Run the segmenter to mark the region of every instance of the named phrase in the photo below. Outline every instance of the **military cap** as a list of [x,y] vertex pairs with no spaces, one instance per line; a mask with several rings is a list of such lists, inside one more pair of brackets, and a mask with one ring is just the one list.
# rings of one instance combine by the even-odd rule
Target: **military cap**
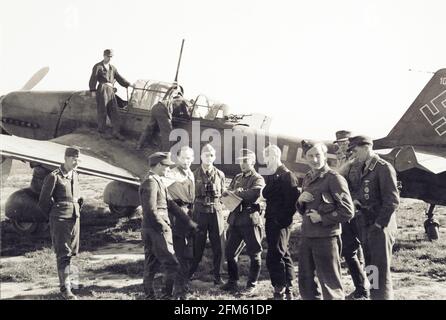
[[201,151],[201,154],[209,152],[214,154],[215,156],[216,151],[212,145],[208,143],[209,144],[204,145],[204,146]]
[[301,142],[303,153],[304,157],[305,156],[307,152],[317,144],[317,142],[312,140],[302,140]]
[[239,153],[239,157],[235,160],[239,160],[248,159],[254,161],[256,161],[256,156],[254,152],[248,149],[244,148],[242,149],[241,149]]
[[346,141],[351,137],[352,133],[350,131],[342,130],[341,130],[336,132],[336,139],[333,143],[341,142]]
[[113,50],[111,49],[105,49],[103,55],[106,56],[112,57],[114,54]]
[[315,147],[320,147],[320,150],[325,153],[329,152],[328,151],[327,147],[324,143],[320,141],[310,140],[302,140],[301,145],[302,143],[303,155],[305,156],[307,152],[311,149]]
[[76,147],[67,147],[65,150],[65,157],[79,157],[80,151],[80,149]]
[[171,161],[171,157],[170,152],[157,152],[152,154],[148,157],[149,163],[150,166],[154,166],[160,163],[164,165],[169,166],[174,165],[175,163]]
[[350,137],[349,140],[348,151],[351,151],[354,147],[358,146],[367,145],[373,145],[373,141],[370,137],[363,135],[357,135],[359,136]]

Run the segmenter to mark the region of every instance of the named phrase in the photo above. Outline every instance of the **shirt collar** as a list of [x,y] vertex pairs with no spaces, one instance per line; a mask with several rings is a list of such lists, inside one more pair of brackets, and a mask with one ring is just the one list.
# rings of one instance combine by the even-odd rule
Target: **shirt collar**
[[315,170],[311,169],[311,176],[314,177],[318,177],[322,178],[329,170],[330,169],[328,165],[329,164],[325,164],[322,168],[318,169]]

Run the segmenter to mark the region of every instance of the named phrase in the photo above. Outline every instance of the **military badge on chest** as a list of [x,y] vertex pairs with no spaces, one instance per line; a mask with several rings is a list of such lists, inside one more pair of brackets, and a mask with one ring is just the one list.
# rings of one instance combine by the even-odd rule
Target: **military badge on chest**
[[370,198],[370,190],[369,183],[370,185],[370,180],[364,180],[364,189],[363,187],[364,195],[364,199],[369,200]]

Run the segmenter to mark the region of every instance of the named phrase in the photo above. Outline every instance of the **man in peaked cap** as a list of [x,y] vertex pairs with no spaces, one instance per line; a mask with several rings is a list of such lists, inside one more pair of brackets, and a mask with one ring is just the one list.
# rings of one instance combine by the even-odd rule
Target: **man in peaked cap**
[[260,214],[260,207],[257,202],[261,194],[261,191],[265,184],[263,177],[257,173],[254,167],[256,160],[255,153],[248,149],[240,149],[240,157],[237,158],[242,172],[234,177],[229,186],[228,190],[243,200],[238,207],[228,215],[228,221],[229,227],[227,231],[227,240],[225,250],[229,278],[227,283],[223,286],[223,290],[230,291],[235,291],[239,288],[237,282],[239,278],[237,262],[240,254],[245,246],[250,259],[250,266],[248,278],[246,285],[246,290],[251,293],[256,287],[260,273],[262,248],[261,244],[262,238],[262,220]]
[[122,86],[126,88],[135,86],[122,77],[114,66],[110,64],[110,61],[113,56],[113,50],[107,48],[104,52],[102,61],[95,64],[93,68],[89,83],[90,91],[95,93],[97,104],[98,130],[103,137],[107,137],[105,133],[106,129],[106,121],[107,115],[109,116],[113,127],[113,136],[117,139],[124,140],[124,138],[120,132],[121,127],[119,116],[117,99],[115,95],[115,91],[114,82],[117,81]]
[[371,280],[370,294],[371,300],[382,300],[393,299],[393,289],[390,269],[393,246],[397,229],[395,212],[399,204],[399,195],[397,184],[396,172],[390,163],[382,159],[372,150],[373,142],[369,136],[358,135],[349,139],[348,149],[351,153],[352,160],[357,163],[359,168],[357,173],[350,171],[346,174],[347,180],[351,186],[353,199],[356,205],[359,236],[364,252],[366,266],[374,266],[378,269],[376,274],[371,274],[378,277],[378,282]]
[[337,160],[337,167],[340,167],[345,164],[348,160],[348,154],[347,150],[349,143],[349,139],[352,135],[351,131],[341,130],[336,132],[336,140],[333,142],[338,148],[336,152]]
[[171,222],[169,216],[169,212],[178,219],[191,228],[196,230],[197,226],[192,220],[170,197],[166,187],[161,179],[166,175],[169,166],[174,165],[170,158],[170,153],[164,152],[157,152],[149,156],[149,172],[139,189],[140,200],[143,209],[142,230],[142,237],[144,245],[145,260],[144,264],[143,281],[144,291],[147,299],[153,300],[157,298],[154,287],[154,279],[157,272],[161,271],[165,273],[164,286],[161,299],[173,299],[174,286],[177,279],[180,266],[174,251],[173,244]]
[[71,265],[71,258],[77,254],[79,250],[80,218],[80,211],[83,201],[79,192],[78,174],[76,170],[79,161],[80,151],[77,147],[67,147],[65,151],[64,163],[57,169],[46,176],[43,183],[39,198],[39,206],[45,214],[49,215],[50,229],[53,248],[55,252],[57,261],[57,268],[60,284],[60,289],[63,299],[72,300],[78,299],[73,293],[71,289],[75,289],[76,284],[72,282],[75,270]]
[[[347,296],[347,299],[356,300],[360,300],[369,299],[369,285],[364,267],[364,257],[363,252],[359,238],[356,215],[349,221],[342,223],[342,232],[341,236],[342,242],[342,255],[344,258],[355,287],[355,290]],[[358,190],[358,183],[361,173],[361,166],[359,163],[349,159],[349,152],[347,151],[349,144],[349,139],[351,136],[351,131],[341,130],[336,132],[336,140],[333,142],[338,145],[337,156],[338,162],[337,171],[349,181],[349,189],[352,196]]]
[[193,218],[198,224],[200,231],[195,237],[194,246],[194,258],[190,270],[190,276],[192,277],[202,259],[205,248],[208,232],[213,254],[213,268],[214,284],[217,285],[223,284],[221,277],[221,270],[224,245],[225,241],[224,226],[223,207],[221,201],[221,197],[225,189],[225,177],[224,173],[213,165],[216,158],[216,151],[210,144],[206,144],[202,149],[201,154],[201,166],[194,171],[195,183],[195,197]]

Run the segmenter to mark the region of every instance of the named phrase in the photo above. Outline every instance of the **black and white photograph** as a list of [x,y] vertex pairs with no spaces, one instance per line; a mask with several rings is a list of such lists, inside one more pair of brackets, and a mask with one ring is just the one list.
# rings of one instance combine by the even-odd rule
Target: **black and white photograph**
[[293,300],[347,300],[353,306],[363,300],[446,300],[446,2],[439,0],[273,0],[168,0],[108,0],[19,0],[0,3],[0,159],[1,163],[0,228],[0,300],[149,300],[168,306],[167,318],[208,317],[220,315],[268,317]]

